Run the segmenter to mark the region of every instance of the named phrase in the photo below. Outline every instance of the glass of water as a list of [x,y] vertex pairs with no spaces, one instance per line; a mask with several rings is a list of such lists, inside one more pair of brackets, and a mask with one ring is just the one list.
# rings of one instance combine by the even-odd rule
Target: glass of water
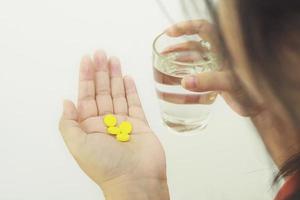
[[178,37],[170,37],[165,33],[158,35],[153,44],[153,68],[156,91],[158,96],[162,119],[166,126],[177,133],[187,134],[196,133],[207,126],[213,103],[214,103],[217,96],[217,92],[210,91],[206,92],[192,92],[184,89],[181,85],[182,78],[188,75],[196,74],[204,72],[214,71],[218,69],[216,57],[210,50],[210,45],[208,42],[204,41],[197,35],[185,35]]

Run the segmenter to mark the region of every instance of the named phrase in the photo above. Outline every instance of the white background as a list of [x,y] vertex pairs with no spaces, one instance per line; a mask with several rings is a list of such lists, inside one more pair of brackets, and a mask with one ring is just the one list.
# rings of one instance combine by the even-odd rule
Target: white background
[[[76,99],[78,62],[83,54],[90,53],[99,48],[107,50],[109,54],[119,56],[122,60],[124,73],[132,75],[136,80],[147,116],[151,125],[160,138],[166,150],[170,191],[173,200],[224,200],[270,200],[274,192],[271,187],[272,176],[275,170],[255,130],[249,121],[234,114],[219,97],[209,127],[197,136],[183,137],[172,135],[161,124],[153,86],[151,66],[151,45],[153,38],[169,24],[154,0],[5,0],[0,0],[0,122],[0,200],[104,200],[101,191],[79,168],[68,152],[61,138],[57,128],[61,110],[61,103],[64,98]],[[164,0],[171,14],[176,16],[178,1]]]

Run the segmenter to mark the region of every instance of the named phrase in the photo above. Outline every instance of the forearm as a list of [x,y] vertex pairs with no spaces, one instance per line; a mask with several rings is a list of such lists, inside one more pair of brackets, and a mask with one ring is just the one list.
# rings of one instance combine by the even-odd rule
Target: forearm
[[300,151],[299,144],[300,140],[299,136],[295,130],[292,126],[288,126],[287,123],[288,118],[282,112],[282,116],[275,116],[271,114],[267,111],[263,111],[262,113],[252,118],[254,124],[259,132],[262,139],[275,163],[280,167],[292,156]]
[[168,186],[166,180],[137,180],[139,181],[121,182],[115,183],[117,182],[106,184],[107,185],[101,187],[104,193],[105,197],[106,200],[170,200]]

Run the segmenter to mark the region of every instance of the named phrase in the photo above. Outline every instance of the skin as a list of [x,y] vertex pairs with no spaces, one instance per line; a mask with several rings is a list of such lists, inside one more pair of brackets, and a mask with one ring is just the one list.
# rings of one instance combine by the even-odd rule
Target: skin
[[[274,161],[280,169],[288,159],[299,152],[300,152],[300,138],[297,129],[293,126],[292,121],[283,106],[271,91],[267,83],[257,84],[257,80],[255,78],[255,74],[252,73],[250,63],[246,55],[245,49],[242,42],[241,36],[242,34],[239,28],[238,16],[236,12],[234,0],[225,1],[221,1],[219,12],[221,27],[226,43],[233,58],[235,66],[234,68],[237,75],[242,82],[245,92],[253,97],[254,102],[260,103],[258,112],[250,116],[269,152]],[[286,50],[284,54],[294,55],[294,52]],[[293,96],[297,96],[297,92],[293,92]],[[286,62],[290,60],[287,55]],[[235,23],[227,23],[231,21]],[[226,19],[228,20],[221,20]]]
[[[71,101],[64,101],[64,111],[60,123],[60,130],[67,146],[83,171],[100,186],[107,200],[123,199],[126,200],[142,199],[169,199],[166,181],[166,163],[163,149],[159,141],[149,127],[144,115],[134,82],[131,77],[123,77],[121,71],[120,63],[118,59],[113,57],[108,60],[104,52],[100,51],[95,53],[93,60],[88,56],[83,57],[81,63],[79,79],[78,104],[77,109]],[[117,141],[113,136],[106,133],[106,128],[103,122],[103,116],[108,113],[112,113],[117,117],[119,122],[126,120],[132,123],[133,129],[130,142],[122,143]]]
[[[97,51],[92,58],[88,56],[83,57],[80,68],[78,100],[76,107],[73,102],[66,100],[64,104],[64,109],[60,124],[60,130],[64,140],[71,153],[81,168],[102,190],[107,200],[142,200],[146,199],[165,200],[170,199],[168,190],[166,172],[166,163],[164,151],[158,139],[153,133],[146,120],[137,92],[134,82],[131,77],[122,77],[120,61],[116,57],[108,58],[103,51]],[[182,80],[182,86],[191,91],[215,91],[220,93],[231,108],[239,114],[251,118],[258,130],[275,163],[280,166],[292,155],[299,150],[300,139],[281,105],[266,87],[264,91],[266,95],[262,95],[256,84],[250,69],[240,35],[239,24],[234,8],[234,0],[227,0],[226,5],[221,3],[219,13],[222,31],[234,61],[236,71],[232,74],[225,61],[221,63],[223,67],[221,71],[215,72],[207,72],[187,77]],[[212,44],[212,51],[218,52],[218,46],[213,25],[203,20],[195,20],[177,24],[166,30],[168,36],[177,37],[183,35],[198,34]],[[130,121],[134,127],[130,142],[123,143],[119,142],[112,136],[107,134],[105,126],[102,121],[103,116],[108,113],[112,113],[117,116],[119,122],[125,120]],[[168,50],[173,51],[179,48],[184,48],[187,44]]]
[[[208,72],[186,77],[182,80],[182,84],[186,89],[197,92],[214,91],[218,91],[231,108],[239,114],[251,118],[268,150],[272,158],[279,168],[291,157],[299,152],[300,137],[295,128],[292,124],[288,114],[266,84],[257,86],[255,75],[252,73],[242,40],[238,18],[234,5],[234,0],[228,1],[220,1],[219,14],[221,30],[230,53],[232,55],[234,67],[228,66],[226,60],[221,63],[222,69],[218,72]],[[202,38],[213,44],[213,51],[218,52],[218,43],[215,39],[214,30],[214,26],[205,20],[194,20],[177,24],[167,30],[169,36],[177,37],[183,35],[197,34]],[[173,50],[176,51],[187,47],[185,43]],[[289,55],[295,55],[292,51]]]

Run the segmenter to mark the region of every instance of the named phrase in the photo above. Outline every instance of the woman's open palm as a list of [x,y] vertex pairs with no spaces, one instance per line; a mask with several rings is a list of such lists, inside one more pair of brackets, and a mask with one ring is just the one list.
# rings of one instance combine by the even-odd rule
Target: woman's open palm
[[[162,179],[166,177],[165,157],[163,149],[158,139],[152,132],[146,120],[137,92],[134,81],[129,77],[123,77],[121,72],[120,61],[116,58],[107,58],[104,52],[98,50],[92,59],[88,56],[84,57],[81,62],[79,81],[78,106],[76,107],[71,101],[64,101],[64,112],[60,124],[60,129],[64,139],[70,151],[80,166],[90,178],[92,178],[98,185],[102,186],[112,181],[120,179],[123,181],[127,179]],[[103,122],[103,116],[107,114],[114,114],[117,118],[119,123],[125,120],[131,122],[133,129],[131,136],[131,140],[127,142],[120,142],[116,140],[115,136],[109,135]]]

